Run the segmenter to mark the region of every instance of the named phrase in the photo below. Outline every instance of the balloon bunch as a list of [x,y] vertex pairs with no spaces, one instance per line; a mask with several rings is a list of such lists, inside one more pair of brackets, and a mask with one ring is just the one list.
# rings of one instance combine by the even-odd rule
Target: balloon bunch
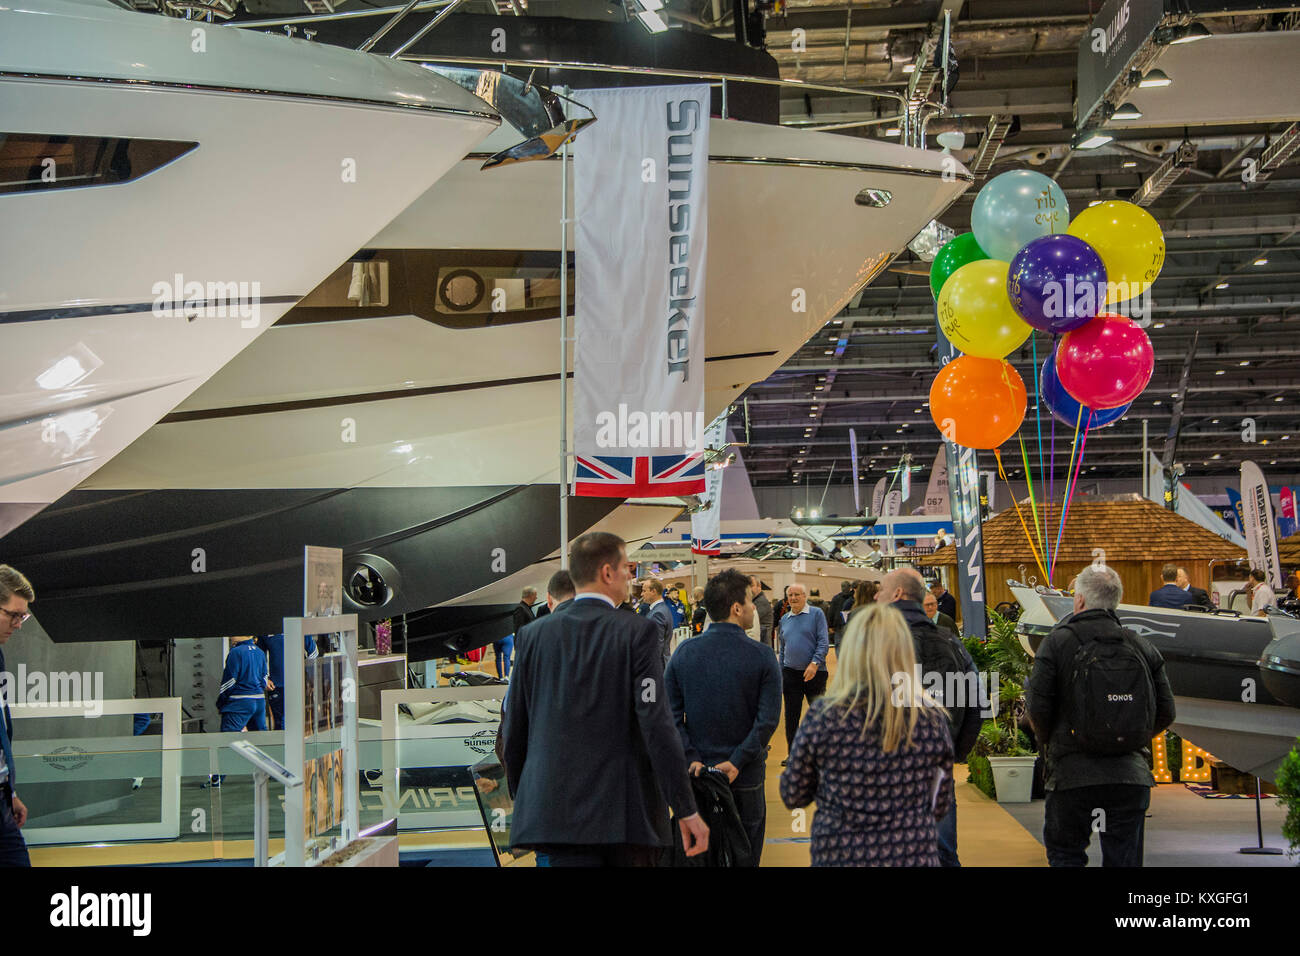
[[[952,238],[936,255],[929,275],[940,328],[962,355],[945,364],[930,388],[930,411],[945,438],[973,449],[994,450],[1004,480],[999,447],[1019,431],[1027,410],[1025,383],[1006,358],[1039,331],[1052,334],[1054,346],[1040,366],[1034,340],[1037,404],[1052,413],[1052,476],[1048,499],[1054,494],[1055,422],[1060,421],[1075,432],[1055,549],[1046,531],[1046,512],[1040,528],[1025,442],[1019,442],[1034,511],[1034,531],[1043,555],[1034,552],[1045,578],[1049,580],[1089,431],[1118,421],[1152,378],[1155,356],[1144,328],[1107,308],[1138,300],[1158,276],[1165,257],[1164,237],[1156,221],[1144,209],[1127,202],[1109,200],[1085,209],[1071,221],[1066,196],[1053,180],[1033,170],[1017,170],[994,177],[977,195],[972,212],[972,232]],[[1044,475],[1041,410],[1038,425],[1039,476]]]

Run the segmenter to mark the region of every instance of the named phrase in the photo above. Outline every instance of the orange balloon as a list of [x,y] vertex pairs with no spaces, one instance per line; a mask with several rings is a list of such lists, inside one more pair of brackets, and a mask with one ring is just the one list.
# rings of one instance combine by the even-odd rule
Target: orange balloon
[[963,355],[951,361],[938,373],[930,389],[930,409],[934,422],[945,436],[960,445],[973,449],[990,450],[998,447],[1015,434],[1026,414],[1027,394],[1023,381],[1012,365],[1004,360]]

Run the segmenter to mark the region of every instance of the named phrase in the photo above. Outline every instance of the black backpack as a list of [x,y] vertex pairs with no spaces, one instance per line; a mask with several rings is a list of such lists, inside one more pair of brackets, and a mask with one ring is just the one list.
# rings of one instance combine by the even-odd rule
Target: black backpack
[[1120,755],[1139,751],[1149,745],[1155,724],[1156,694],[1148,663],[1127,629],[1086,641],[1069,625],[1063,625],[1080,643],[1074,655],[1070,675],[1073,721],[1070,727],[1071,738],[1084,753],[1102,756]]

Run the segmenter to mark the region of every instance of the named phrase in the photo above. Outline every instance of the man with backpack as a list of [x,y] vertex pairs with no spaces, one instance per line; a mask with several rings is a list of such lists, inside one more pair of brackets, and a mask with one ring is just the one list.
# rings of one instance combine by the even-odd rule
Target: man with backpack
[[1091,831],[1098,831],[1104,866],[1142,866],[1145,816],[1154,782],[1147,753],[1152,739],[1173,723],[1176,707],[1161,655],[1149,642],[1122,626],[1114,610],[1122,600],[1122,584],[1117,572],[1103,565],[1085,567],[1074,583],[1074,613],[1061,621],[1039,647],[1026,691],[1029,719],[1046,755],[1045,848],[1050,866],[1086,866]]
[[[928,592],[920,572],[904,566],[886,574],[876,595],[876,602],[893,604],[902,614],[912,633],[916,656],[924,685],[943,689],[945,707],[953,743],[955,763],[963,763],[977,740],[982,724],[978,674],[970,654],[955,633],[938,627],[926,614],[922,606]],[[957,851],[956,800],[938,825],[938,849],[941,866],[960,867]],[[942,683],[929,675],[943,675]]]

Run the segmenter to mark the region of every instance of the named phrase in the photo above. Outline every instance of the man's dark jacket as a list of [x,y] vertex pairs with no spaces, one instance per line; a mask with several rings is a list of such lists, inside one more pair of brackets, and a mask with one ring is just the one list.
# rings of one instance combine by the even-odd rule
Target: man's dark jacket
[[664,667],[666,667],[672,652],[671,645],[674,628],[672,609],[668,602],[664,600],[656,603],[648,609],[643,619],[654,623],[659,629],[660,650]]
[[586,844],[670,845],[669,805],[683,818],[697,812],[684,756],[665,694],[658,627],[650,620],[585,597],[526,627],[519,643],[503,722],[505,767],[513,802],[512,845],[522,847]]
[[530,606],[522,600],[513,611],[513,627],[512,634],[518,635],[522,628],[527,624],[532,622],[535,618],[534,614]]
[[753,598],[753,602],[760,626],[760,635],[763,642],[770,646],[772,642],[772,636],[774,620],[774,609],[766,594],[761,591]]
[[725,622],[712,624],[702,635],[681,645],[669,664],[665,677],[669,703],[688,763],[696,761],[712,766],[728,760],[740,771],[734,786],[755,786],[764,783],[767,746],[779,723],[782,701],[782,676],[776,658],[768,647],[754,640],[736,624]]
[[1188,603],[1201,606],[1212,607],[1213,605],[1208,592],[1203,589],[1194,586],[1190,586],[1187,590]]
[[[925,615],[922,606],[915,601],[899,600],[893,605],[903,616],[912,632],[915,652],[923,676],[934,673],[965,675],[960,681],[944,679],[942,688],[954,750],[954,762],[963,762],[977,739],[983,722],[978,699],[978,673],[969,652],[954,633],[940,628]],[[949,691],[963,688],[969,688],[967,703],[974,706],[959,706],[956,701],[946,699]]]
[[[724,772],[706,770],[697,777],[692,777],[691,782],[699,811],[709,830],[709,843],[707,851],[694,857],[686,857],[679,825],[672,827],[674,842],[671,862],[674,867],[747,867],[751,865],[751,851],[749,839],[735,803],[731,787]],[[681,817],[674,813],[674,822]]]
[[937,597],[938,607],[940,612],[947,615],[955,620],[957,613],[957,606],[956,599],[950,591],[945,590],[943,594]]
[[949,631],[960,638],[960,631],[954,619],[950,616],[939,610],[935,623],[938,627]]
[[845,626],[845,620],[843,614],[845,602],[852,600],[852,593],[841,590],[831,600],[827,613],[828,630],[833,634],[838,632]]
[[[1071,730],[1076,718],[1071,712],[1073,696],[1073,659],[1083,642],[1122,632],[1123,628],[1114,611],[1097,609],[1078,612],[1060,622],[1039,647],[1026,689],[1028,715],[1039,741],[1047,741],[1045,750],[1048,790],[1062,790],[1101,785],[1155,785],[1148,761],[1148,747],[1121,755],[1103,756],[1084,753],[1073,741]],[[1148,735],[1149,740],[1171,725],[1175,718],[1175,701],[1160,653],[1150,642],[1128,630],[1126,637],[1145,658],[1156,695],[1155,724]]]
[[1196,603],[1189,592],[1185,591],[1173,583],[1166,583],[1160,588],[1150,593],[1149,606],[1158,608],[1181,609],[1188,604]]

